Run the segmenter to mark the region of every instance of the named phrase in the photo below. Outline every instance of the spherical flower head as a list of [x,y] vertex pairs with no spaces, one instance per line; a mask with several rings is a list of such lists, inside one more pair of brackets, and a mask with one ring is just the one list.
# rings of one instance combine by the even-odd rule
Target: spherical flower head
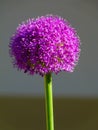
[[14,63],[12,64],[20,70],[24,70],[24,72],[26,72],[32,75],[36,73],[42,75],[40,76],[44,76],[45,74],[53,72],[57,74],[58,72],[63,71],[73,72],[74,69],[78,61],[80,53],[80,40],[76,32],[76,31],[67,21],[60,17],[51,15],[45,15],[47,16],[42,16],[35,19],[30,19],[26,22],[24,22],[20,25],[18,27],[15,33],[11,38],[9,48],[10,46],[10,54]]

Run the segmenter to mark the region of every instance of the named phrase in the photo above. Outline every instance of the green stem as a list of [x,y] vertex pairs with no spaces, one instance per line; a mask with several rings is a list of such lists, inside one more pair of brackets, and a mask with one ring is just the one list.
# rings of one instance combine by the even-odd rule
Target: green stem
[[47,130],[54,130],[54,125],[53,112],[53,102],[52,89],[52,77],[50,73],[48,74],[46,74],[44,78],[45,84],[45,95],[46,109],[46,122]]

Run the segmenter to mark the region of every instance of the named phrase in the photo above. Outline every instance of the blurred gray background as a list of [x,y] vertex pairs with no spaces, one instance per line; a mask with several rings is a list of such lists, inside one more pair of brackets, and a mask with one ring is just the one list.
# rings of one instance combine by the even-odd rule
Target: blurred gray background
[[54,95],[57,96],[65,96],[65,97],[69,96],[74,97],[72,96],[79,97],[98,97],[98,1],[96,0],[0,0],[0,95],[22,95],[43,96],[44,94],[44,85],[43,78],[37,75],[31,76],[27,75],[22,72],[17,71],[17,69],[14,69],[9,54],[9,49],[8,47],[10,38],[15,31],[18,24],[30,18],[48,14],[55,14],[67,19],[77,31],[81,39],[82,44],[81,47],[81,54],[80,58],[79,63],[76,67],[74,72],[70,73],[62,72],[57,75],[53,75],[53,87]]

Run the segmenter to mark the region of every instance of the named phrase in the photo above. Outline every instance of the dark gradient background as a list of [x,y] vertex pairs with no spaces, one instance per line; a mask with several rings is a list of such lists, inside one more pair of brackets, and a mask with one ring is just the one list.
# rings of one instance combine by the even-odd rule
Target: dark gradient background
[[98,58],[98,0],[0,0],[0,96],[1,94],[0,103],[0,130],[29,130],[33,129],[40,130],[45,129],[45,123],[44,99],[40,97],[44,97],[44,85],[43,78],[37,75],[33,76],[29,76],[21,72],[20,72],[13,68],[9,54],[9,50],[8,46],[10,38],[15,31],[18,24],[30,18],[48,14],[55,14],[67,19],[71,23],[73,27],[75,27],[81,39],[81,54],[78,66],[76,66],[75,71],[72,73],[61,72],[60,74],[56,75],[53,74],[53,90],[55,98],[54,99],[56,130],[98,130],[98,124],[97,126],[98,118]]
[[61,16],[67,19],[72,25],[72,26],[76,28],[81,39],[82,44],[81,47],[81,54],[79,63],[74,72],[75,73],[67,73],[63,72],[58,75],[53,75],[54,85],[54,93],[55,95],[66,96],[98,96],[98,1],[96,0],[42,0],[0,0],[0,75],[0,94],[14,94],[39,95],[43,95],[44,91],[43,90],[43,78],[39,76],[29,76],[25,74],[22,72],[17,71],[17,69],[14,69],[11,62],[11,58],[9,56],[9,47],[8,49],[9,40],[12,35],[15,31],[18,24],[30,18],[48,14],[56,14]]

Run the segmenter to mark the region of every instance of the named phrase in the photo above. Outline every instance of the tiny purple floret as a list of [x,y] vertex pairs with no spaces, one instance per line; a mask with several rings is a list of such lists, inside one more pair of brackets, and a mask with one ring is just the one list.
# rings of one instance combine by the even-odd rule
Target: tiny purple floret
[[63,71],[73,72],[74,69],[79,59],[80,51],[80,40],[75,29],[68,23],[69,22],[60,17],[51,15],[45,15],[47,16],[42,16],[35,19],[30,19],[26,22],[24,22],[20,25],[18,27],[15,33],[11,38],[9,46],[10,48],[10,56],[12,57],[13,65],[19,69],[20,70],[24,70],[25,74],[26,72],[32,75],[36,73],[41,75],[42,76],[43,76],[48,73],[52,73],[52,72],[57,74],[58,72]]

